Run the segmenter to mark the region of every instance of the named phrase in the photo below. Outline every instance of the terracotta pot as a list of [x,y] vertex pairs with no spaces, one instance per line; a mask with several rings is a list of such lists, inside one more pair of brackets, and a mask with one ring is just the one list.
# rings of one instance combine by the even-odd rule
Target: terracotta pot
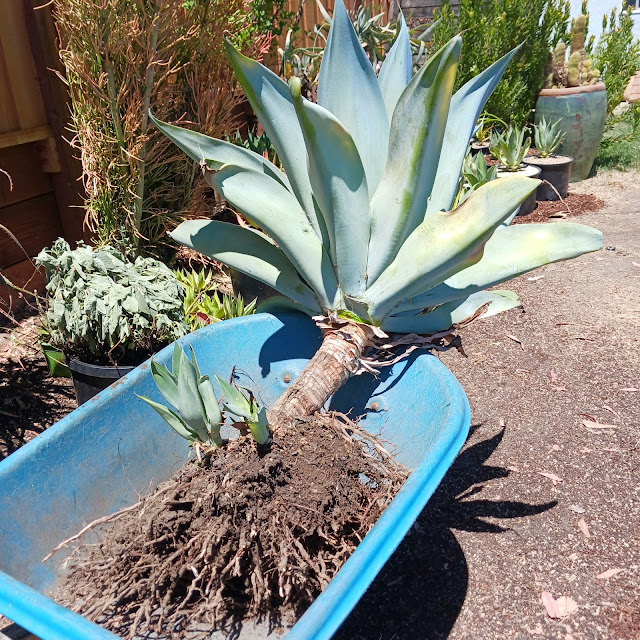
[[566,135],[558,150],[558,154],[573,157],[570,180],[572,182],[583,180],[589,175],[604,131],[607,111],[606,88],[603,82],[593,85],[555,89],[545,89],[540,92],[536,106],[535,119],[537,125],[543,117],[548,122],[560,121],[560,128]]

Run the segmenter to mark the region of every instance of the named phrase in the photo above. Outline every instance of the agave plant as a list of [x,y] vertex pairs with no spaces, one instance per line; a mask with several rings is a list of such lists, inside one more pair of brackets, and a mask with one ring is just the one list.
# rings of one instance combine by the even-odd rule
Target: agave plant
[[560,119],[552,123],[548,123],[544,116],[539,123],[535,125],[534,136],[534,143],[539,156],[542,158],[550,157],[560,145],[566,134],[566,133],[557,129],[561,121]]
[[503,134],[492,134],[490,138],[490,154],[502,164],[507,171],[512,172],[518,171],[521,166],[522,161],[529,151],[531,140],[530,136],[525,137],[527,131],[526,127],[520,127],[514,126],[508,128]]
[[[175,409],[171,409],[144,396],[138,396],[152,407],[178,434],[186,439],[193,445],[207,449],[225,445],[220,432],[223,421],[223,416],[208,375],[202,375],[198,366],[195,354],[190,346],[191,358],[175,342],[172,360],[172,371],[151,359],[151,370],[153,378],[160,393]],[[234,423],[242,430],[244,425],[258,444],[264,444],[270,439],[265,409],[258,404],[249,392],[249,399],[237,388],[216,376],[225,398],[224,405],[229,412],[241,419],[241,423]]]
[[488,167],[483,153],[478,153],[474,155],[468,154],[464,160],[462,170],[462,177],[460,189],[454,203],[454,207],[460,205],[476,190],[485,184],[497,178],[497,174],[498,164]]
[[215,220],[185,221],[172,234],[174,239],[270,285],[299,308],[326,318],[323,344],[303,372],[271,408],[273,415],[286,418],[313,413],[358,367],[363,351],[375,342],[375,332],[430,334],[448,329],[470,317],[490,315],[519,306],[515,293],[483,290],[546,263],[571,258],[602,247],[602,236],[598,230],[574,224],[507,226],[519,205],[540,183],[519,175],[489,182],[473,192],[459,207],[452,209],[467,148],[482,109],[514,53],[515,49],[452,94],[462,39],[455,36],[413,76],[409,34],[402,18],[399,35],[384,61],[378,77],[359,42],[342,2],[337,1],[320,72],[317,105],[300,96],[300,79],[293,77],[288,84],[263,66],[241,55],[227,44],[231,64],[259,120],[278,153],[284,172],[251,151],[155,120],[157,126],[203,168],[206,179],[255,228],[245,228]]

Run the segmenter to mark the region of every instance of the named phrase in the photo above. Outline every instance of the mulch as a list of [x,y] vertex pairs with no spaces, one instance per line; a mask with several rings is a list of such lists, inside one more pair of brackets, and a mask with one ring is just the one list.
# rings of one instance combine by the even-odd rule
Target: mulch
[[514,220],[514,224],[538,223],[578,217],[585,213],[598,211],[605,206],[605,202],[601,199],[593,195],[570,192],[567,197],[562,200],[552,201],[538,201],[536,207],[533,212],[525,216],[517,216]]

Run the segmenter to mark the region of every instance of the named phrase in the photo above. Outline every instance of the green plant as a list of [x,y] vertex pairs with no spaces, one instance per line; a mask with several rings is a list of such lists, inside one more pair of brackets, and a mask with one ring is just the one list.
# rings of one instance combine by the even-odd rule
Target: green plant
[[[200,215],[206,210],[206,194],[196,183],[197,169],[189,159],[176,156],[175,151],[159,133],[148,126],[148,108],[151,103],[158,104],[162,118],[187,125],[195,121],[211,135],[224,136],[238,128],[234,108],[238,102],[222,43],[222,33],[233,24],[250,21],[244,10],[244,0],[149,0],[133,2],[129,0],[56,0],[54,13],[61,40],[60,54],[71,99],[72,144],[78,151],[82,161],[87,225],[97,243],[111,245],[126,253],[149,252],[157,256],[168,251],[166,232],[184,219]],[[248,51],[257,52],[262,43],[257,37],[248,43]]]
[[585,56],[585,43],[588,21],[588,15],[583,13],[574,18],[571,30],[571,42],[569,59],[565,61],[566,53],[566,46],[564,41],[560,41],[548,55],[548,62],[546,86],[550,88],[567,87],[575,87],[583,85],[596,84],[600,77],[600,71],[594,67],[592,59]]
[[473,155],[469,153],[465,157],[462,168],[462,172],[460,188],[454,202],[454,208],[463,203],[473,192],[489,182],[496,179],[498,166],[497,163],[488,168],[483,152]]
[[266,158],[274,164],[277,164],[277,154],[272,144],[267,135],[263,132],[258,135],[248,130],[246,138],[241,135],[239,129],[235,134],[233,138],[228,138],[229,141],[239,146],[242,146]]
[[[607,107],[610,117],[614,110],[623,100],[625,90],[631,76],[635,74],[640,68],[640,42],[633,34],[633,18],[629,10],[618,11],[614,8],[610,14],[603,17],[602,32],[592,57],[595,65],[601,72],[601,76],[607,87]],[[613,118],[609,128],[613,126],[615,118]]]
[[490,140],[492,132],[495,133],[495,127],[500,126],[506,129],[508,126],[506,122],[494,115],[486,112],[484,112],[478,120],[478,124],[474,136],[477,141],[483,143],[487,142]]
[[[194,351],[190,345],[191,357],[175,342],[172,359],[172,371],[151,359],[151,371],[159,393],[173,406],[174,410],[143,396],[138,396],[148,404],[181,436],[197,447],[205,447],[205,452],[214,447],[221,447],[225,444],[220,432],[223,419],[209,376],[201,374]],[[225,397],[224,406],[229,412],[242,419],[243,423],[233,423],[242,432],[248,430],[258,444],[264,444],[270,439],[265,409],[260,407],[249,391],[248,398],[239,389],[215,376]]]
[[156,259],[137,257],[134,263],[126,260],[121,253],[109,246],[93,249],[81,243],[73,252],[65,240],[57,239],[51,248],[42,250],[35,261],[46,270],[48,296],[46,314],[47,329],[53,345],[92,359],[115,362],[130,360],[137,351],[152,352],[158,347],[186,334],[182,305],[183,291],[173,272]]
[[547,123],[546,119],[543,117],[539,123],[534,127],[534,139],[535,147],[540,157],[546,158],[551,156],[565,137],[566,133],[557,129],[561,121],[560,119],[553,123]]
[[444,0],[433,16],[441,18],[441,24],[434,30],[435,52],[457,33],[469,33],[464,40],[456,88],[469,81],[498,57],[504,55],[522,42],[501,82],[497,86],[487,104],[487,110],[507,122],[523,125],[529,120],[540,90],[544,86],[547,52],[566,33],[570,12],[569,0],[487,0],[480,2],[473,0],[460,0],[455,12],[449,0]]
[[184,295],[183,306],[185,319],[189,324],[192,331],[206,325],[233,318],[245,316],[255,313],[256,299],[245,306],[242,296],[234,298],[226,293],[219,297],[213,276],[210,271],[188,271],[176,270],[176,276],[184,289]]
[[469,141],[487,100],[516,51],[508,53],[452,95],[462,38],[455,36],[414,75],[404,63],[409,53],[405,27],[383,62],[379,81],[361,45],[342,2],[338,0],[320,72],[317,105],[302,98],[300,78],[291,78],[289,85],[263,66],[226,45],[232,65],[255,112],[278,153],[284,172],[251,151],[155,120],[156,126],[203,167],[206,180],[254,226],[242,227],[214,220],[185,221],[172,233],[174,239],[263,282],[279,291],[287,300],[314,315],[323,315],[324,341],[316,356],[270,410],[287,418],[314,411],[358,368],[362,352],[386,332],[434,334],[481,315],[489,315],[519,306],[515,293],[483,290],[546,263],[570,258],[602,247],[602,234],[593,228],[571,224],[505,226],[515,210],[540,183],[520,175],[492,181],[478,188],[462,205],[452,210]]
[[512,172],[518,171],[522,163],[522,161],[529,151],[531,140],[530,136],[525,137],[528,130],[526,127],[511,126],[504,133],[492,135],[491,140],[490,151],[491,155],[499,161],[507,171]]

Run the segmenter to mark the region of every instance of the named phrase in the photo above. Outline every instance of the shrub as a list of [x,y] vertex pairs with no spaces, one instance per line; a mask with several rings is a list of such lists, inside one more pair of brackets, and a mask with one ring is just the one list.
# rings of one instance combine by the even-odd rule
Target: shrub
[[46,270],[48,295],[46,321],[52,344],[87,360],[101,364],[112,363],[138,363],[143,359],[138,352],[142,351],[146,355],[187,333],[182,306],[182,288],[173,272],[162,263],[152,258],[137,257],[134,263],[127,260],[113,247],[106,246],[95,250],[81,243],[73,252],[65,240],[58,238],[50,249],[44,249],[36,258],[37,264]]
[[[165,0],[161,2],[132,2],[128,0],[56,0],[55,16],[61,39],[61,59],[65,67],[72,107],[73,144],[82,158],[87,224],[98,243],[112,245],[128,253],[142,248],[157,253],[166,241],[166,232],[186,217],[203,213],[203,188],[197,185],[198,173],[193,163],[178,155],[156,130],[148,128],[148,108],[151,103],[157,105],[165,119],[188,125],[194,121],[212,135],[224,136],[236,130],[234,108],[238,102],[222,43],[224,30],[248,20],[244,0]],[[254,53],[260,45],[260,39],[253,39],[250,50]]]
[[458,32],[469,32],[464,41],[456,84],[457,89],[496,59],[523,43],[487,104],[486,110],[506,121],[521,125],[527,122],[540,90],[544,85],[548,50],[565,37],[569,19],[569,0],[487,0],[480,3],[473,0],[461,0],[456,17],[449,0],[445,0],[434,16],[442,19],[440,24],[434,29],[435,52]]

